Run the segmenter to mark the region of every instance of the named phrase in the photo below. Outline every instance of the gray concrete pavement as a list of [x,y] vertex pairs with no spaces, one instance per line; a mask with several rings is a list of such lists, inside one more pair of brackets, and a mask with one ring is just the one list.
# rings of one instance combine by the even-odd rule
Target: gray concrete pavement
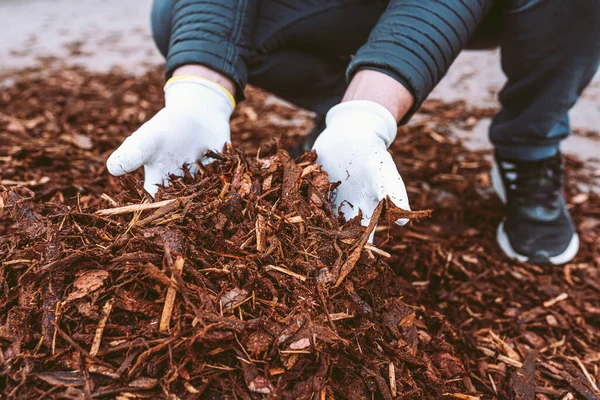
[[[0,0],[0,72],[37,64],[40,57],[57,57],[57,64],[81,65],[91,70],[105,71],[115,65],[133,73],[143,73],[149,66],[161,64],[163,60],[151,40],[149,16],[152,0]],[[447,75],[434,91],[431,97],[450,101],[466,98],[473,107],[498,106],[496,97],[505,80],[500,68],[499,51],[462,52]],[[571,113],[573,128],[600,132],[600,72],[595,78]],[[574,154],[585,160],[589,168],[600,171],[600,141],[575,135],[564,142],[563,150],[567,153]],[[469,132],[453,128],[455,135],[465,140],[467,145],[474,149],[490,148],[486,135],[490,120],[483,120]]]
[[155,65],[164,61],[154,46],[151,36],[149,19],[151,4],[151,0],[0,0],[0,69],[10,69],[35,65],[40,57],[56,57],[61,61],[71,65],[82,65],[91,70],[105,71],[116,65],[130,72],[142,72],[150,65]]

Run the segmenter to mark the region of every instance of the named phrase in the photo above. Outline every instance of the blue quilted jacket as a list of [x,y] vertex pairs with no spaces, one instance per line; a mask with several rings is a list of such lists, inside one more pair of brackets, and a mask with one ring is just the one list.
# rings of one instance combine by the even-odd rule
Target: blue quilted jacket
[[[390,0],[386,8],[367,41],[357,52],[348,67],[347,74],[349,79],[357,71],[364,68],[379,70],[395,78],[411,91],[415,97],[414,109],[418,108],[424,99],[443,76],[458,53],[463,49],[490,6],[491,0]],[[167,78],[179,66],[192,63],[204,64],[223,73],[235,82],[239,99],[243,99],[243,89],[247,81],[246,63],[252,52],[252,39],[260,0],[174,0],[172,12],[173,22],[171,42],[167,59]]]

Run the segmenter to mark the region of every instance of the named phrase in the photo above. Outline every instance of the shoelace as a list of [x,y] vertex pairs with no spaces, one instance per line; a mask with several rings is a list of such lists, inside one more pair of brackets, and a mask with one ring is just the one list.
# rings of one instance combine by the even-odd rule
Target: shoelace
[[562,187],[563,173],[563,167],[561,162],[560,153],[555,156],[544,160],[531,162],[525,161],[500,161],[504,172],[504,176],[508,184],[507,190],[512,194],[511,199],[521,206],[536,206],[541,205],[550,209],[558,207],[558,201]]

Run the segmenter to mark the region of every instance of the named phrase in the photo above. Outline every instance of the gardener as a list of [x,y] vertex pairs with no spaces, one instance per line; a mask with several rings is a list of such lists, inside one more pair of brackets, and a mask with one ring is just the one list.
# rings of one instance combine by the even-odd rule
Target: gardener
[[146,190],[153,195],[169,174],[180,174],[182,165],[193,165],[208,149],[219,150],[230,141],[229,119],[248,81],[324,117],[326,127],[313,144],[319,160],[332,181],[342,181],[334,201],[349,219],[362,210],[366,224],[379,200],[388,195],[401,208],[409,209],[406,188],[387,149],[396,137],[397,124],[407,123],[445,73],[460,51],[468,46],[493,46],[496,38],[501,47],[503,68],[508,80],[499,97],[503,107],[491,124],[490,138],[495,147],[494,187],[506,203],[505,216],[497,231],[498,244],[508,256],[528,262],[562,264],[574,258],[580,244],[562,193],[563,173],[559,144],[570,132],[568,112],[592,78],[600,61],[600,2],[596,0],[406,0],[377,1],[351,0],[310,1],[290,0],[155,0],[152,15],[154,40],[166,58],[165,108],[130,136],[107,160],[108,171],[118,176],[144,166]]

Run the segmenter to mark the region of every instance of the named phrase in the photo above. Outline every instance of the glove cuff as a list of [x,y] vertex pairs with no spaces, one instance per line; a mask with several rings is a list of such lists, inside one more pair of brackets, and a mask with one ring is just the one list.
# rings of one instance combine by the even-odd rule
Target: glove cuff
[[221,85],[205,78],[189,75],[174,77],[168,80],[164,88],[166,106],[179,104],[178,105],[186,108],[199,106],[204,108],[206,107],[217,108],[226,113],[228,118],[231,116],[236,104],[235,100],[231,93]]
[[[346,135],[359,135],[363,136],[373,132],[378,138],[384,142],[386,149],[390,146],[395,139],[398,127],[395,119],[391,112],[381,105],[375,102],[366,100],[354,100],[341,103],[330,109],[326,116],[326,125],[328,128],[339,124]],[[347,137],[347,139],[352,139],[352,137]]]

